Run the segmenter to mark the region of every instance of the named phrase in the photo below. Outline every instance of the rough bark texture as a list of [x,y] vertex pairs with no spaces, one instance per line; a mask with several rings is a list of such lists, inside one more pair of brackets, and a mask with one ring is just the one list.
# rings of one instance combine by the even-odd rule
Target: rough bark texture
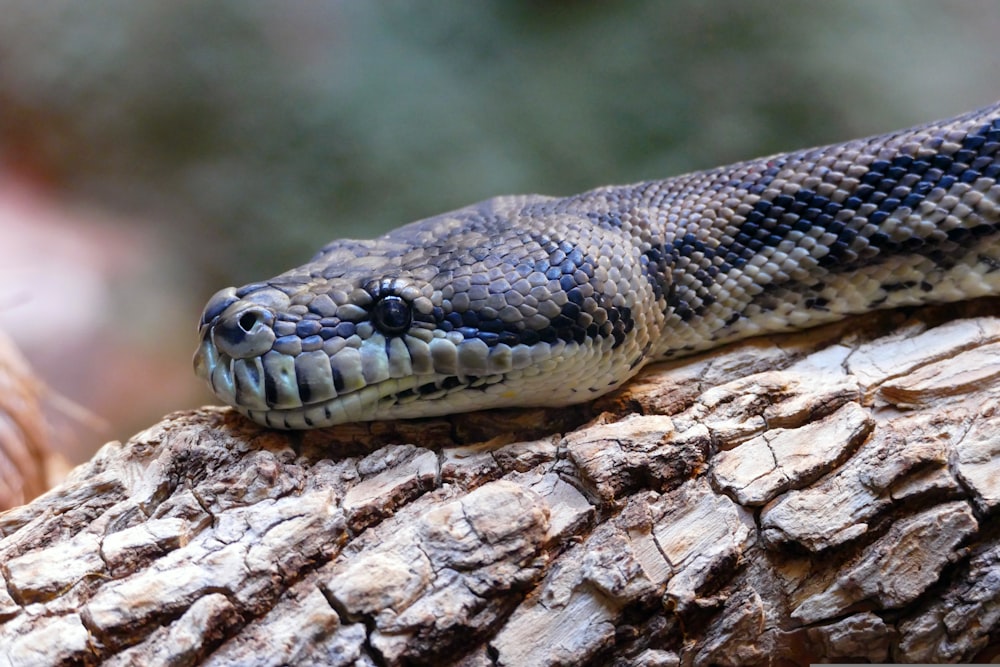
[[592,405],[570,409],[485,413],[422,421],[357,425],[306,433],[267,432],[227,410],[211,408],[173,415],[124,443],[110,443],[59,487],[30,504],[0,516],[0,665],[546,665],[803,664],[813,661],[963,661],[991,659],[1000,643],[1000,324],[996,300],[961,307],[878,314],[801,334],[737,345],[700,357],[650,369],[625,389]]

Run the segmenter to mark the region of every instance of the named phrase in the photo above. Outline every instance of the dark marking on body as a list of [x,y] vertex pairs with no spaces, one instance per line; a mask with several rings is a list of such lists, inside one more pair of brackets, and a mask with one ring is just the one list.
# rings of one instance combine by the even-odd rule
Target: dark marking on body
[[[726,249],[725,261],[720,268],[723,272],[739,267],[747,252],[755,253],[766,247],[775,247],[785,239],[791,230],[806,233],[817,227],[837,237],[828,247],[828,253],[819,259],[820,266],[834,270],[850,270],[856,263],[870,258],[857,254],[867,248],[883,255],[920,252],[927,255],[932,249],[931,239],[919,237],[897,240],[880,231],[868,236],[864,244],[857,244],[860,229],[851,226],[863,206],[877,207],[864,220],[864,224],[881,225],[899,209],[916,210],[930,192],[938,189],[946,192],[957,183],[972,183],[981,177],[996,179],[1000,173],[997,131],[994,121],[969,132],[962,141],[960,150],[951,155],[940,153],[921,158],[901,153],[890,158],[873,161],[855,189],[843,202],[835,202],[810,188],[800,188],[794,195],[780,194],[772,199],[757,201],[738,230],[732,245]],[[988,224],[970,228],[958,228],[947,231],[951,241],[963,241],[970,235],[986,234],[996,231],[998,226]],[[761,174],[759,183],[750,184],[747,190],[762,195],[775,176],[769,170]]]
[[819,296],[811,296],[804,299],[803,303],[806,308],[815,310],[826,311],[830,310],[827,307],[829,303],[829,299]]
[[344,379],[340,371],[333,367],[331,369],[332,373],[335,391],[339,394],[343,392],[345,385]]
[[310,402],[312,394],[310,386],[306,383],[299,382],[297,386],[300,399],[303,404],[307,404]]
[[268,406],[273,407],[277,402],[277,387],[272,373],[265,373],[264,377],[265,401]]
[[[481,311],[472,310],[445,312],[442,308],[436,315],[436,325],[446,331],[458,331],[466,340],[477,338],[491,348],[502,343],[512,347],[519,344],[532,345],[542,342],[551,344],[560,341],[583,344],[589,339],[611,338],[613,348],[620,346],[634,326],[630,308],[614,306],[612,299],[602,291],[602,286],[594,284],[594,268],[599,263],[582,249],[566,241],[557,241],[542,234],[529,234],[528,238],[538,244],[547,257],[530,257],[521,259],[515,271],[524,277],[538,270],[551,280],[558,280],[560,288],[565,292],[567,301],[546,326],[529,330],[521,320],[506,321],[496,317],[484,317]],[[590,288],[591,297],[584,296],[584,284]]]

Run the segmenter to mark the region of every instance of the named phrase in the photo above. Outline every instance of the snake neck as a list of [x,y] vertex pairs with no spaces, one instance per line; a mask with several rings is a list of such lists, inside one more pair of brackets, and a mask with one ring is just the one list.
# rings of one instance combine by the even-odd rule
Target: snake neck
[[998,292],[1000,256],[996,237],[1000,220],[1000,104],[953,119],[882,136],[770,157],[670,179],[596,190],[570,199],[601,223],[627,219],[642,219],[646,224],[631,230],[655,304],[646,309],[659,311],[650,321],[657,329],[647,355],[650,359],[677,357],[748,336],[802,328],[875,309],[959,300]]

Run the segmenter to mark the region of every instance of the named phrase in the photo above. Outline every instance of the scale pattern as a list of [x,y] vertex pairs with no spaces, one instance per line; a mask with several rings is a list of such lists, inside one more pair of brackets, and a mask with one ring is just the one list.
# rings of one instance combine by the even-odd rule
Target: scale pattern
[[566,405],[588,400],[622,385],[646,363],[687,354],[749,336],[810,326],[873,309],[952,301],[1000,293],[1000,103],[963,116],[881,136],[765,158],[663,180],[600,188],[564,199],[534,195],[500,197],[399,228],[374,240],[334,240],[308,263],[269,280],[216,293],[203,311],[195,370],[222,400],[260,423],[279,428],[312,428],[351,421],[429,416],[493,407]]

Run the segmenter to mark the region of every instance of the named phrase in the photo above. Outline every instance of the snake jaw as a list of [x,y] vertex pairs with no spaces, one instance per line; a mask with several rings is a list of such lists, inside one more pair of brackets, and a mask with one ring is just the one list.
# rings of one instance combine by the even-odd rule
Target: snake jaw
[[[363,383],[343,387],[343,391],[337,392],[326,382],[314,383],[309,391],[317,399],[307,403],[300,398],[305,378],[295,376],[295,367],[318,367],[314,360],[295,358],[271,352],[252,359],[234,359],[223,353],[209,340],[204,340],[195,356],[195,371],[217,395],[247,417],[264,425],[276,428],[314,428],[348,422],[400,416],[425,416],[450,412],[449,407],[438,410],[427,406],[452,394],[474,388],[484,388],[502,381],[502,374],[483,377],[470,376],[412,375],[385,379],[372,384]],[[321,367],[331,367],[331,360],[323,359]],[[269,392],[261,383],[275,384]]]
[[[194,370],[219,398],[251,419],[268,426],[280,428],[309,428],[362,420],[441,414],[454,411],[441,400],[460,392],[471,392],[463,403],[484,408],[497,399],[487,396],[486,389],[501,382],[508,374],[542,362],[544,355],[523,345],[513,349],[505,345],[490,348],[477,338],[467,342],[460,332],[447,333],[412,320],[400,297],[392,296],[379,300],[356,299],[338,306],[338,312],[355,321],[295,317],[289,305],[298,298],[288,286],[261,285],[219,291],[207,304],[199,329],[201,341],[194,358]],[[499,401],[516,398],[516,392],[500,392]],[[381,318],[381,329],[374,323]],[[286,308],[277,313],[275,306]]]
[[444,337],[432,337],[429,344],[421,337],[409,335],[387,341],[379,334],[372,335],[358,347],[344,345],[329,357],[323,350],[304,351],[294,356],[271,349],[253,357],[235,357],[226,350],[228,326],[220,320],[203,327],[202,341],[194,357],[194,369],[218,397],[254,421],[274,428],[313,428],[354,421],[403,417],[431,416],[453,412],[456,408],[443,399],[462,393],[469,394],[457,402],[469,409],[488,407],[498,401],[516,402],[518,392],[494,390],[506,378],[519,376],[521,371],[513,368],[542,364],[545,356],[525,349],[495,355],[493,363],[484,362],[461,368],[461,359],[474,356]]

